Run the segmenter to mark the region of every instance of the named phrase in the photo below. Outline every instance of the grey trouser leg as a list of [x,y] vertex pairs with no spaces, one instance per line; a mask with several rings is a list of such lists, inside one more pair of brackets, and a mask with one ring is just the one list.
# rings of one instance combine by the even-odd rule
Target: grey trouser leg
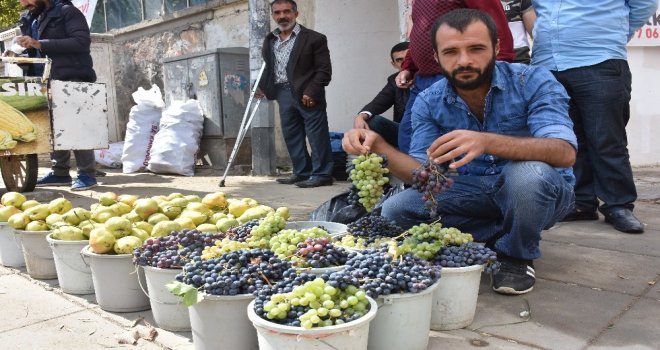
[[[94,151],[92,150],[73,150],[73,151],[78,169],[78,174],[83,174],[95,178],[96,170],[96,165]],[[65,150],[60,151],[55,151],[51,153],[51,157],[52,169],[55,175],[60,176],[69,176],[71,151]]]

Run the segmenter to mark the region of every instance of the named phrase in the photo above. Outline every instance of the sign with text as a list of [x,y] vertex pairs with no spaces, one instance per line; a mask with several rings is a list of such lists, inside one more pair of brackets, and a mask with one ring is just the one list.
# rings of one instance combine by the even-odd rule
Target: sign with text
[[635,32],[631,40],[629,41],[628,46],[660,46],[660,8],[655,14],[651,16],[644,26],[643,26]]
[[18,77],[14,78],[0,77],[0,156],[39,153],[47,153],[52,151],[51,121],[46,86],[39,77]]
[[85,16],[89,27],[91,27],[91,25],[96,6],[97,6],[97,0],[72,0],[73,5],[77,7]]

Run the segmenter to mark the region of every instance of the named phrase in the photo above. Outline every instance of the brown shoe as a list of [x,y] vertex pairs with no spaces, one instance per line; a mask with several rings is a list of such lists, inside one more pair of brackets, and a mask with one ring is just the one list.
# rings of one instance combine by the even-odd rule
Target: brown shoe
[[298,182],[304,181],[309,179],[309,177],[294,175],[284,178],[280,178],[276,179],[277,182],[281,184],[294,184]]

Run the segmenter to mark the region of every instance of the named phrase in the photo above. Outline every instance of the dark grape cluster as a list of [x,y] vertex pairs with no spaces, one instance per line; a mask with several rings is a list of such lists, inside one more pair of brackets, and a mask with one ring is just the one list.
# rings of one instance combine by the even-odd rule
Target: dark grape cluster
[[308,238],[303,242],[298,244],[292,260],[296,266],[301,267],[322,268],[345,265],[348,257],[348,252],[343,248],[338,246],[334,246],[330,241],[328,237],[320,237],[318,238]]
[[366,239],[366,244],[372,244],[376,238],[385,237],[395,237],[400,235],[404,230],[394,222],[382,216],[369,215],[361,218],[347,225],[349,231],[352,235]]
[[267,285],[283,279],[285,274],[291,268],[290,263],[278,259],[273,252],[267,249],[254,249],[252,250],[239,250],[228,253],[220,257],[204,261],[197,257],[185,265],[182,273],[176,276],[176,280],[192,286],[208,294],[217,295],[229,295],[252,294]]
[[453,180],[449,177],[444,176],[448,168],[444,165],[440,165],[430,162],[428,162],[420,167],[412,171],[413,179],[412,188],[423,194],[422,199],[425,207],[429,212],[432,217],[437,217],[437,206],[436,195],[442,191],[446,190],[453,184]]
[[437,281],[440,277],[440,267],[431,265],[424,261],[409,254],[405,254],[394,260],[388,253],[389,247],[385,245],[378,249],[370,249],[354,255],[348,262],[345,270],[333,273],[329,277],[329,282],[336,281],[340,283],[352,283],[358,281],[369,297],[375,298],[379,296],[397,293],[416,293],[426,289]]
[[484,265],[484,272],[489,273],[495,271],[499,268],[499,264],[497,261],[497,256],[495,252],[488,248],[480,244],[470,242],[459,246],[447,246],[442,248],[433,259],[432,262],[443,267],[463,267],[475,265]]
[[149,266],[161,268],[179,268],[196,256],[201,256],[202,252],[205,247],[213,245],[216,240],[221,238],[222,234],[210,233],[204,233],[192,228],[192,230],[173,231],[170,235],[157,238],[148,238],[141,247],[137,248],[133,251],[133,263],[142,266]]
[[258,226],[259,222],[258,220],[252,220],[236,227],[230,228],[226,233],[226,237],[232,240],[241,242],[245,242],[250,236],[251,231],[253,227]]
[[358,193],[360,191],[353,185],[350,186],[347,198],[348,205],[349,204],[355,206],[362,206],[362,205],[359,201],[360,197]]

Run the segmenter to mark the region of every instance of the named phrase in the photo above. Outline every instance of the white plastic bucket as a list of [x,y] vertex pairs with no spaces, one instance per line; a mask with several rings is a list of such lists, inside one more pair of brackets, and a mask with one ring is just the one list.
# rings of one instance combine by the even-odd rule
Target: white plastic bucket
[[147,310],[150,308],[149,299],[141,289],[135,274],[138,273],[140,280],[145,284],[143,269],[136,269],[132,262],[132,254],[115,255],[105,254],[97,254],[90,251],[88,245],[81,250],[84,261],[90,265],[97,304],[102,309],[106,311],[117,312],[133,312]]
[[21,236],[21,241],[27,272],[32,278],[39,279],[57,279],[57,274],[53,254],[53,253],[45,237],[53,231],[26,231],[16,230]]
[[376,315],[378,308],[376,302],[369,297],[370,307],[369,312],[357,320],[340,325],[307,329],[282,325],[264,320],[255,313],[253,302],[248,305],[247,314],[257,331],[260,350],[327,350],[331,349],[352,350],[366,350],[369,340],[370,324]]
[[338,266],[323,268],[298,268],[297,271],[299,273],[305,272],[306,273],[310,273],[320,277],[322,275],[328,273],[326,274],[331,274],[331,273],[344,270],[346,267],[346,265],[340,265],[342,266]]
[[291,221],[286,224],[285,228],[288,229],[300,230],[307,229],[320,226],[324,228],[331,236],[335,236],[347,233],[347,225],[340,223],[325,221]]
[[483,265],[476,265],[467,267],[453,268],[442,267],[441,276],[438,287],[433,294],[433,302],[431,324],[431,330],[452,330],[466,327],[472,323],[476,310],[479,289]]
[[180,298],[170,293],[165,285],[174,281],[177,274],[181,273],[182,269],[165,269],[148,266],[142,266],[146,280],[151,308],[156,324],[161,328],[170,331],[189,331],[191,327],[188,307],[182,303]]
[[431,322],[431,306],[433,299],[433,293],[438,286],[439,281],[428,288],[418,293],[393,294],[379,297],[377,300],[378,304],[378,312],[370,327],[368,350],[374,350],[426,350],[428,346],[430,320]]
[[254,297],[251,293],[233,296],[220,296],[204,294],[203,300],[191,306],[189,310],[194,349],[199,350],[254,350],[258,349],[257,335],[246,314],[246,309]]
[[53,239],[52,233],[47,235],[46,239],[52,251],[53,255],[60,287],[63,292],[78,295],[94,293],[94,287],[90,268],[83,259],[81,253],[81,249],[88,244],[87,240],[70,241]]
[[25,266],[25,262],[22,250],[20,233],[15,231],[14,229],[9,226],[7,222],[0,222],[0,264],[9,267],[21,267]]

